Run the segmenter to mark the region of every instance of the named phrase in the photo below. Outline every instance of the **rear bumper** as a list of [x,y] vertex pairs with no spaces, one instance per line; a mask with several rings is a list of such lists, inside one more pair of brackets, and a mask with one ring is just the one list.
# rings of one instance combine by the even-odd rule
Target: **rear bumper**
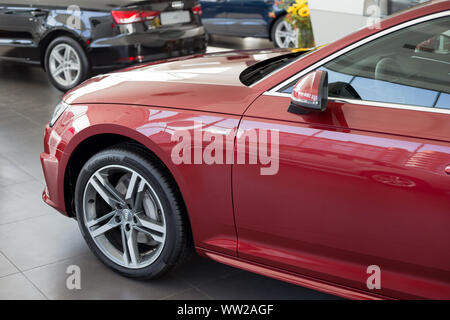
[[198,54],[206,52],[206,46],[207,42],[204,27],[195,25],[187,25],[176,29],[172,28],[163,28],[152,30],[151,32],[122,35],[111,38],[101,39],[92,42],[89,49],[89,55],[93,69],[108,69],[125,67],[138,62],[146,62],[159,60],[188,55]]

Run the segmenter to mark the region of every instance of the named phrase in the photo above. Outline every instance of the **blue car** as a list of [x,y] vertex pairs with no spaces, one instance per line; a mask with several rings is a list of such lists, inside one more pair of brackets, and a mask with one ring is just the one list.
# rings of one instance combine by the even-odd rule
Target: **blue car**
[[[203,12],[202,20],[208,34],[214,34],[227,36],[267,38],[274,42],[276,47],[285,48],[297,46],[297,34],[293,31],[291,26],[283,19],[287,12],[275,5],[275,0],[199,0],[202,6]],[[384,0],[379,3],[384,3],[386,11],[381,12],[383,16],[389,15],[427,1],[428,0]],[[371,0],[365,0],[366,5],[370,4]]]
[[296,36],[289,24],[284,21],[284,17],[286,12],[275,5],[275,0],[199,0],[202,6],[203,12],[202,20],[208,34],[214,34],[228,36],[269,38],[278,47],[285,48],[294,46],[296,40]]

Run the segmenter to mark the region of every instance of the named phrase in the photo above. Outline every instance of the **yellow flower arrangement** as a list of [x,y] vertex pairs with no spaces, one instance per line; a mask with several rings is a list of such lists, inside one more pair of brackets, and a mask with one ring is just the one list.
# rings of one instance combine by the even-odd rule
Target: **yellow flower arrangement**
[[300,17],[309,17],[310,13],[309,7],[305,6],[301,8],[297,11],[297,12]]
[[296,0],[287,10],[287,11],[289,14],[298,15],[302,17],[309,17],[309,8],[307,4],[307,0]]
[[306,48],[315,46],[314,39],[312,30],[312,26],[310,18],[310,11],[307,0],[275,0],[275,5],[282,9],[286,11],[285,19],[298,33],[298,46]]

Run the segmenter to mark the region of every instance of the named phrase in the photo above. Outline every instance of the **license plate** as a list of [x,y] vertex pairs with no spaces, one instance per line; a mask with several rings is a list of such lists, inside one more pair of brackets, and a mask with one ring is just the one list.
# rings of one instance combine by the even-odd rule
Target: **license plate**
[[186,10],[182,11],[164,12],[160,14],[161,22],[162,25],[166,25],[182,23],[187,23],[191,21],[190,14],[190,12]]

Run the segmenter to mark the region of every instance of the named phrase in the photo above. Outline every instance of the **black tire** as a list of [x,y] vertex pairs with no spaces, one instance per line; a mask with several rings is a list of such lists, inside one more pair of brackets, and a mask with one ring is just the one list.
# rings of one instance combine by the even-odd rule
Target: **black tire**
[[[158,162],[140,148],[132,144],[123,144],[104,150],[91,157],[83,167],[78,177],[75,190],[75,197],[76,215],[80,230],[87,244],[94,254],[107,266],[124,276],[136,279],[153,279],[163,275],[182,264],[193,252],[192,240],[187,219],[182,202],[177,193],[172,180]],[[151,265],[138,269],[127,268],[117,264],[111,260],[98,248],[85,224],[83,210],[83,196],[86,185],[93,174],[103,166],[120,165],[134,170],[147,180],[158,195],[164,209],[164,213],[167,230],[165,244],[158,258]]]
[[[53,86],[54,86],[61,91],[65,92],[75,87],[87,79],[89,75],[90,70],[90,66],[89,61],[86,54],[84,50],[78,42],[72,38],[66,36],[62,36],[55,39],[50,43],[46,50],[44,64],[45,62],[45,69],[47,73],[49,79]],[[79,75],[74,83],[70,85],[64,85],[58,82],[55,78],[50,71],[50,56],[54,48],[60,44],[65,44],[70,46],[77,54],[80,60],[81,68]]]

